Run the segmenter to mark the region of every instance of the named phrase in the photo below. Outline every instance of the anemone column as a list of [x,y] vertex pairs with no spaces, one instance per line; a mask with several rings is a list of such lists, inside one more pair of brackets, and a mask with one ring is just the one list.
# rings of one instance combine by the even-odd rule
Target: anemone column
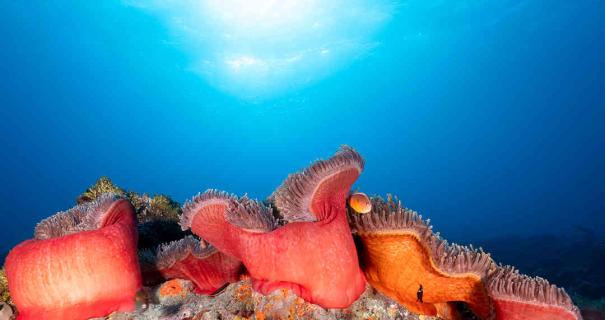
[[329,308],[345,308],[354,302],[365,289],[365,279],[359,267],[357,255],[346,217],[346,198],[352,185],[363,169],[363,160],[353,149],[345,147],[329,160],[316,162],[302,172],[290,176],[271,197],[279,213],[280,220],[273,216],[272,209],[248,198],[240,198],[212,190],[197,196],[185,206],[181,223],[184,229],[190,228],[193,232],[211,243],[219,250],[235,257],[243,262],[251,276],[254,288],[264,294],[280,288],[290,289],[307,301]]
[[39,223],[35,231],[35,239],[26,241],[16,246],[8,255],[6,261],[6,273],[12,298],[19,312],[17,319],[74,320],[108,315],[115,311],[130,311],[135,309],[135,294],[141,287],[141,277],[137,255],[137,238],[135,214],[129,202],[109,195],[105,195],[93,202],[77,206],[65,212],[61,212]]

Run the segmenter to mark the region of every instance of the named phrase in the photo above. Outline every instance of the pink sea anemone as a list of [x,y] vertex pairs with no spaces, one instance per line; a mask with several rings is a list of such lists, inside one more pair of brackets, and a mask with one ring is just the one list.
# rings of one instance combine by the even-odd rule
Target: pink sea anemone
[[563,289],[551,284],[546,280],[538,277],[534,278],[521,274],[517,270],[510,266],[499,266],[490,276],[487,283],[487,289],[493,300],[496,313],[496,320],[575,320],[582,319],[579,309],[574,305],[571,299]]
[[65,212],[61,212],[38,223],[35,232],[35,239],[26,241],[16,246],[7,257],[5,266],[11,295],[18,310],[18,319],[73,320],[104,316],[115,311],[129,311],[135,308],[135,294],[141,287],[141,278],[137,254],[137,238],[135,214],[132,207],[128,201],[109,195],[105,195],[93,202],[77,206]]
[[185,238],[162,245],[155,251],[148,251],[142,254],[143,258],[142,268],[144,279],[153,279],[161,278],[165,280],[174,279],[186,279],[192,281],[195,287],[196,293],[203,294],[212,294],[226,285],[226,284],[238,281],[240,275],[243,271],[243,266],[240,261],[219,251],[204,241],[200,241],[192,236],[187,236]]
[[345,147],[328,160],[316,162],[302,172],[290,176],[275,192],[272,198],[283,220],[276,220],[271,208],[245,197],[239,198],[220,192],[211,190],[197,196],[185,205],[181,224],[184,229],[190,228],[196,234],[205,239],[218,249],[242,261],[250,274],[255,289],[264,294],[282,288],[290,289],[305,300],[329,308],[344,308],[353,303],[365,289],[365,277],[359,268],[356,250],[346,216],[346,198],[352,185],[363,169],[363,160],[352,148]]

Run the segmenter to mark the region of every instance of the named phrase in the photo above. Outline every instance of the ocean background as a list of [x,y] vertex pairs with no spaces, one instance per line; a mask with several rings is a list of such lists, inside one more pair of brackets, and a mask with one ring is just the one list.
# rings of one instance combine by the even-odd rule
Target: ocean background
[[330,157],[342,143],[356,148],[366,160],[366,168],[355,187],[369,194],[396,194],[405,205],[423,214],[446,239],[464,244],[483,245],[498,261],[518,265],[524,272],[545,277],[573,292],[595,299],[605,296],[605,141],[605,1],[595,0],[488,0],[326,1],[223,1],[1,1],[0,10],[0,252],[3,256],[15,244],[31,237],[37,221],[74,205],[76,197],[101,176],[108,176],[118,185],[131,191],[167,194],[181,203],[198,192],[214,188],[265,199],[288,175],[308,165],[312,160]]

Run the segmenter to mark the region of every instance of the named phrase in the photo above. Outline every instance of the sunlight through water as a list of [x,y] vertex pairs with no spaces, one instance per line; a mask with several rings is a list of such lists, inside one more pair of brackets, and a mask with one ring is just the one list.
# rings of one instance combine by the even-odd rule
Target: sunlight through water
[[152,13],[166,23],[174,37],[168,41],[184,51],[191,58],[190,70],[200,75],[211,85],[227,93],[246,99],[263,99],[298,90],[330,75],[366,54],[380,44],[374,37],[377,31],[390,20],[397,6],[393,0],[336,0],[332,1],[306,0],[204,0],[200,1],[164,1],[146,2],[130,1],[126,3]]

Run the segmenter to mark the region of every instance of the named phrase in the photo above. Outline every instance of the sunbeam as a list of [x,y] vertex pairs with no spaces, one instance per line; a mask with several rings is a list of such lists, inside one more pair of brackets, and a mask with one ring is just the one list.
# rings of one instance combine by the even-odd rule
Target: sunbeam
[[183,48],[191,58],[191,70],[202,76],[211,84],[219,89],[242,98],[263,99],[300,89],[332,74],[366,53],[380,43],[372,37],[393,15],[397,4],[391,0],[370,1],[366,0],[343,1],[293,0],[280,1],[270,0],[206,0],[202,1],[157,1],[151,4],[130,3],[154,13],[169,25],[179,46]]

